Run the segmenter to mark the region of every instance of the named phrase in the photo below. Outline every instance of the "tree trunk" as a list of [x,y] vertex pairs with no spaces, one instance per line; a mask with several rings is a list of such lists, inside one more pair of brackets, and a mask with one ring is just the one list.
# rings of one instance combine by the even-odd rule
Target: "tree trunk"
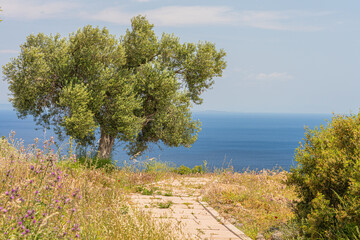
[[101,135],[99,144],[97,157],[103,159],[107,159],[111,157],[112,148],[114,144],[115,140],[115,137],[110,135],[106,133],[101,128]]

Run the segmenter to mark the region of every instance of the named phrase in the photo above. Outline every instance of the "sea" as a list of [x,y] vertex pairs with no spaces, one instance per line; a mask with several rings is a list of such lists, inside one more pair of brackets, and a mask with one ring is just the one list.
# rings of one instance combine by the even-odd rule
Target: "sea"
[[[143,162],[150,158],[176,166],[184,165],[190,167],[206,163],[210,170],[232,168],[236,171],[269,169],[280,168],[288,170],[297,164],[294,159],[295,151],[303,140],[306,126],[312,129],[326,123],[331,118],[331,114],[286,114],[209,112],[193,112],[193,119],[200,119],[202,129],[196,142],[189,148],[182,147],[174,148],[153,145],[146,153],[136,159],[137,162]],[[15,131],[15,137],[26,145],[34,143],[34,138],[47,139],[54,136],[62,151],[66,151],[67,141],[63,142],[59,141],[51,130],[38,129],[31,116],[25,119],[18,119],[15,110],[0,110],[0,136],[9,136],[11,131]],[[132,162],[123,149],[125,143],[117,143],[112,156],[114,161],[119,165]]]

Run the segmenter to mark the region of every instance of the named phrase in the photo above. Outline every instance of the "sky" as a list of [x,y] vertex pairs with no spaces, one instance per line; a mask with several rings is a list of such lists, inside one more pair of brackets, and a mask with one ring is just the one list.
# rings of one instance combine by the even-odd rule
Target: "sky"
[[[111,33],[120,37],[129,27],[131,18],[139,14],[145,15],[155,26],[154,30],[160,36],[162,32],[173,33],[183,42],[210,41],[226,51],[227,67],[221,78],[216,78],[214,86],[203,95],[204,104],[192,107],[194,111],[218,111],[254,113],[357,113],[360,107],[360,0],[334,0],[184,0],[180,1],[166,0],[56,0],[0,0],[0,19],[4,20],[0,24],[0,65],[4,65],[19,54],[19,46],[26,41],[26,36],[32,33],[60,34],[66,36],[89,23],[94,26],[107,27]],[[9,108],[7,82],[0,80],[0,108]]]

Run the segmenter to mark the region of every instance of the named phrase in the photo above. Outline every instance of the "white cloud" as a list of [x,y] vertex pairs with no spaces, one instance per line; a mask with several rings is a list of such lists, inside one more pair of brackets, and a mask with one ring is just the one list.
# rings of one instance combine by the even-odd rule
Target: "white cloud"
[[317,31],[322,29],[322,27],[310,24],[303,24],[302,22],[313,18],[325,16],[331,14],[330,12],[317,12],[295,11],[236,11],[230,7],[222,6],[167,6],[145,11],[133,12],[129,12],[122,8],[108,8],[94,14],[85,14],[84,17],[98,20],[120,24],[128,24],[129,19],[133,16],[140,14],[142,14],[148,17],[150,21],[159,26],[182,26],[187,25],[191,26],[198,25],[237,25],[239,26],[273,30],[294,31]]
[[[3,15],[6,17],[22,19],[42,19],[63,18],[67,17],[89,19],[124,25],[128,25],[131,18],[139,14],[147,16],[150,21],[158,26],[180,26],[229,25],[264,29],[290,31],[317,31],[322,29],[320,26],[314,25],[312,20],[331,14],[330,12],[321,12],[299,11],[290,10],[284,11],[239,11],[227,6],[167,6],[141,11],[130,11],[120,5],[108,8],[96,9],[95,12],[89,12],[84,6],[79,3],[74,3],[69,0],[0,0],[0,5],[4,10]],[[151,0],[132,0],[139,2],[148,2]]]
[[0,49],[0,54],[16,54],[20,52],[18,50],[6,49]]
[[80,14],[82,18],[87,19],[91,19],[103,21],[122,25],[125,25],[129,24],[130,20],[134,15],[130,13],[128,13],[124,10],[123,9],[118,7],[119,8],[109,8],[99,11],[98,13],[92,14],[85,12],[83,12]]
[[230,7],[216,6],[169,6],[156,9],[145,12],[145,16],[146,15],[157,24],[165,26],[194,25],[200,25],[223,24],[233,24],[236,20],[236,14]]
[[69,1],[52,1],[26,0],[28,1],[22,0],[1,0],[0,4],[2,7],[3,13],[2,13],[5,17],[23,19],[28,19],[32,20],[37,19],[44,19],[59,18],[64,17],[66,12],[74,8],[78,5]]
[[109,8],[102,10],[96,14],[84,14],[83,17],[119,24],[128,24],[130,18],[139,14],[147,16],[150,21],[156,25],[161,26],[170,26],[193,25],[225,24],[231,24],[235,19],[230,8],[226,7],[186,6],[170,6],[168,7],[163,7],[156,9],[149,10],[141,12],[135,12],[131,13],[122,8]]
[[270,73],[261,73],[253,75],[247,76],[250,78],[251,78],[262,81],[286,81],[290,80],[294,78],[293,76],[286,72],[274,72]]
[[240,25],[257,28],[264,29],[274,30],[293,31],[317,31],[323,29],[318,26],[302,24],[297,22],[301,22],[302,20],[314,17],[327,15],[331,13],[327,12],[312,12],[298,11],[294,11],[288,10],[290,11],[245,11],[239,12],[237,22]]

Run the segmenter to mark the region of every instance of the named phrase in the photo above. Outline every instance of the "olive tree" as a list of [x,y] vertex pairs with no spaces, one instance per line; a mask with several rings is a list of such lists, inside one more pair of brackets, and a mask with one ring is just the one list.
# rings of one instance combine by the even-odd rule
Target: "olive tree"
[[213,85],[215,77],[220,77],[226,66],[224,51],[216,49],[214,44],[209,42],[189,43],[181,43],[175,35],[163,33],[161,37],[156,36],[150,23],[142,15],[131,19],[131,28],[126,31],[125,35],[118,39],[105,28],[86,26],[65,38],[58,34],[49,36],[41,33],[28,36],[26,42],[21,44],[21,54],[3,67],[4,79],[8,81],[11,94],[10,100],[17,111],[19,117],[33,116],[38,125],[45,127],[53,126],[60,138],[65,134],[74,138],[79,144],[86,145],[92,143],[96,140],[95,130],[100,130],[98,157],[103,158],[110,157],[115,140],[126,141],[129,154],[140,153],[147,149],[149,143],[163,143],[170,147],[184,146],[188,147],[195,142],[201,123],[192,119],[190,109],[193,104],[202,104],[201,94]]

